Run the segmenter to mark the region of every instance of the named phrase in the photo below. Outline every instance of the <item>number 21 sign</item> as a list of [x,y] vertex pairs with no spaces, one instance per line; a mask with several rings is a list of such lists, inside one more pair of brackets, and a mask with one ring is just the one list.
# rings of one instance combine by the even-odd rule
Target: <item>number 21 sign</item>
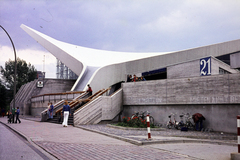
[[211,75],[211,57],[207,57],[207,58],[200,59],[200,76],[204,76]]

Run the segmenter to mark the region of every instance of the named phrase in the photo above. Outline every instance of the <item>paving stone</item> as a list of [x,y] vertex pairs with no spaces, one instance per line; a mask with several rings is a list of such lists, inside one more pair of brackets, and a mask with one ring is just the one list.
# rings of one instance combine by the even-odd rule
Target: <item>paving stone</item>
[[[235,134],[226,133],[216,132],[208,132],[190,131],[184,132],[179,130],[173,129],[168,129],[164,128],[166,129],[162,129],[159,131],[151,131],[151,135],[153,140],[155,139],[153,138],[158,136],[165,137],[181,137],[199,139],[217,140],[221,140],[225,142],[236,143],[237,143],[237,135]],[[110,134],[127,138],[134,139],[140,141],[148,141],[147,137],[148,139],[147,128],[144,132],[144,130],[125,130],[116,128],[108,127],[108,125],[104,124],[99,124],[95,125],[81,125],[80,127],[88,129],[106,133]]]
[[127,146],[117,145],[110,145],[88,144],[77,144],[63,143],[51,142],[41,141],[37,141],[36,144],[37,144],[57,157],[57,158],[62,159],[110,159],[112,160],[117,159],[115,160],[124,159],[147,159],[152,160],[173,159],[182,159],[180,160],[188,159],[192,159],[186,156],[155,149],[151,149],[132,145]]
[[[7,118],[0,118],[1,123],[7,125],[16,131],[20,134],[29,138],[33,136],[32,141],[39,146],[56,157],[58,159],[114,159],[155,159],[193,159],[193,157],[189,157],[183,154],[178,154],[173,152],[165,151],[161,149],[148,147],[144,145],[142,146],[137,146],[129,143],[96,133],[91,132],[75,127],[71,126],[67,127],[63,127],[58,124],[47,123],[43,122],[33,121],[35,119],[28,120],[22,119],[22,124],[7,124]],[[235,135],[225,133],[223,134],[215,132],[195,132],[197,131],[182,132],[178,130],[172,129],[166,129],[158,131],[151,131],[152,136],[154,141],[154,137],[158,136],[161,137],[157,140],[175,140],[179,137],[188,138],[186,137],[199,138],[207,138],[209,137],[215,140],[220,140],[226,142],[236,143],[238,141],[233,138]],[[147,131],[141,130],[126,130],[108,127],[106,124],[101,124],[97,125],[86,125],[80,126],[86,129],[97,131],[121,137],[139,141],[143,142],[147,142]]]

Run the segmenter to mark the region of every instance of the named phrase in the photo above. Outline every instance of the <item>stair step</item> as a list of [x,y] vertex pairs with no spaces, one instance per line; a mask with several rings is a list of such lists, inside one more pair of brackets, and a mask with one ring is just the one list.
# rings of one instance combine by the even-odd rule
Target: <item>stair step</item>
[[[48,119],[47,122],[51,123],[62,124],[63,120],[63,117],[59,123],[59,117],[54,115],[53,118],[54,119]],[[73,125],[73,116],[71,116],[73,115],[69,116],[68,120],[68,124],[71,125]]]

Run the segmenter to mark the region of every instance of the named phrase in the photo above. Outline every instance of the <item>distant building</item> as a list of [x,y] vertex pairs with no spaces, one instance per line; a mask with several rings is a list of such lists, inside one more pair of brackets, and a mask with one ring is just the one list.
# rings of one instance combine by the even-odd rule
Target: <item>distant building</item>
[[42,80],[45,79],[45,72],[39,71],[37,71],[37,75],[36,79]]
[[57,60],[56,71],[56,75],[57,79],[77,79],[78,77],[74,72],[65,65],[58,59],[55,60]]

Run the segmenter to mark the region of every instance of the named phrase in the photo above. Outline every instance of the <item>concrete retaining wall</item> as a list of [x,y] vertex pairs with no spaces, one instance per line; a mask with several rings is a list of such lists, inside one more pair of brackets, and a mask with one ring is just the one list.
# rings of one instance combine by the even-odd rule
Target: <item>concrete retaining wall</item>
[[38,94],[35,95],[39,95],[53,93],[59,93],[63,92],[70,91],[71,87],[74,85],[75,81],[75,80],[58,79],[44,79],[44,87],[39,90]]
[[203,123],[204,128],[211,128],[215,131],[218,131],[232,133],[237,133],[237,127],[236,129],[237,123],[236,116],[240,109],[239,105],[200,105],[197,104],[193,105],[162,105],[156,106],[158,105],[140,106],[124,106],[124,110],[122,116],[126,116],[129,117],[136,111],[149,111],[152,116],[153,116],[156,123],[160,123],[166,125],[168,120],[169,120],[168,116],[172,113],[176,114],[175,118],[176,118],[177,121],[180,121],[179,115],[183,113],[190,113],[191,115],[198,112],[198,113],[202,113],[206,119]]
[[115,93],[111,96],[101,96],[97,98],[91,102],[84,106],[80,109],[74,112],[74,125],[85,124],[96,124],[103,120],[111,120],[115,118],[122,110],[122,89],[121,89]]
[[[24,85],[20,88],[16,95],[15,102],[16,100],[16,107],[19,107],[22,115],[31,115],[35,116],[36,115],[40,115],[41,111],[45,109],[47,107],[47,103],[53,100],[51,99],[39,102],[36,102],[36,105],[34,99],[32,104],[31,98],[34,96],[44,94],[55,93],[59,93],[69,91],[73,85],[75,81],[75,80],[52,79],[51,79],[44,79],[44,87],[42,88],[37,88],[37,81],[39,80],[35,80]],[[13,100],[10,105],[12,108],[13,106]]]
[[124,107],[123,116],[130,116],[136,111],[150,111],[157,122],[166,123],[168,119],[168,115],[171,113],[189,113],[193,114],[197,112],[204,114],[206,118],[205,127],[212,128],[216,131],[220,131],[236,133],[236,116],[240,110],[240,74],[229,74],[225,75],[222,75],[176,79],[171,79],[151,81],[126,83],[122,84],[123,90],[123,103]]

